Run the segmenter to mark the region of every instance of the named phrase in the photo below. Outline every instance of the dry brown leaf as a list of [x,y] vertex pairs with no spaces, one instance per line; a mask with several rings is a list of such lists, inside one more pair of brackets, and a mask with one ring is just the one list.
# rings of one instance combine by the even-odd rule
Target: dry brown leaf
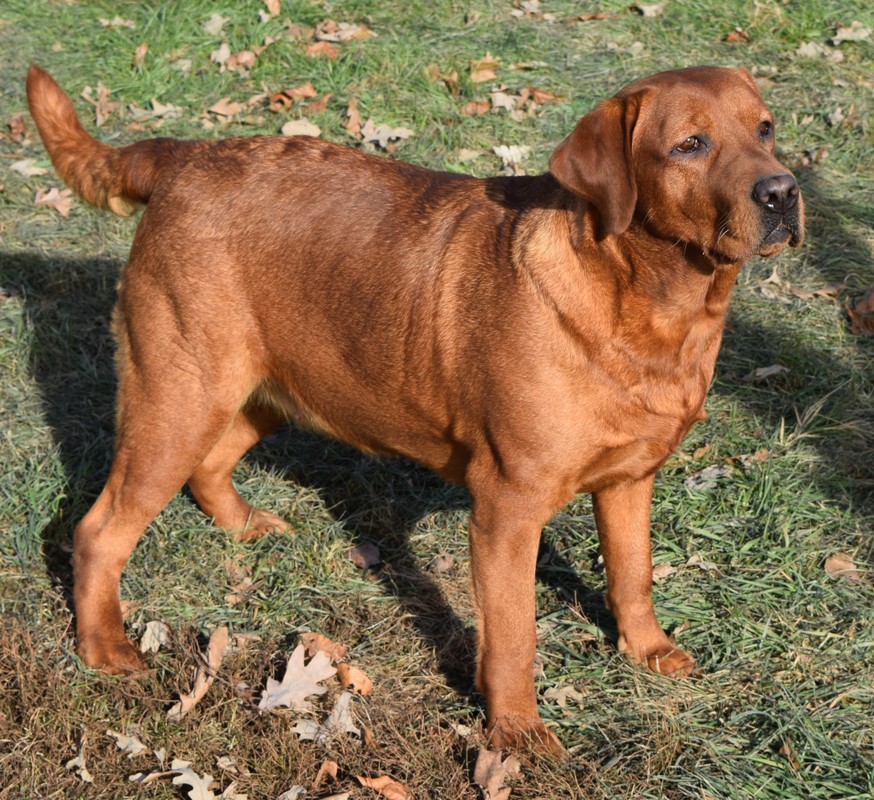
[[669,563],[664,563],[653,567],[652,572],[653,580],[658,583],[679,570]]
[[660,16],[664,13],[665,3],[649,4],[636,3],[631,6],[631,10],[636,12],[645,17],[651,17],[649,18]]
[[311,113],[319,113],[325,110],[329,101],[333,94],[329,93],[319,98],[315,99],[304,107],[304,113],[308,114]]
[[311,27],[295,23],[289,20],[286,24],[286,37],[302,41],[308,40],[312,38],[315,32],[315,29]]
[[219,116],[230,117],[242,112],[244,108],[241,104],[231,100],[226,97],[221,99],[207,110]]
[[793,747],[790,739],[787,736],[782,742],[778,752],[779,755],[785,758],[794,769],[799,769],[800,764],[794,753]]
[[205,657],[205,664],[198,667],[196,671],[194,688],[191,693],[180,695],[179,701],[167,713],[168,719],[175,722],[181,720],[203,697],[211,686],[220,667],[224,654],[228,647],[230,642],[229,632],[227,626],[219,626],[211,634]]
[[347,118],[344,127],[354,136],[359,137],[363,126],[361,117],[357,107],[358,101],[355,97],[351,97],[348,102],[346,113]]
[[729,43],[749,43],[750,39],[750,34],[745,30],[738,27],[728,33],[725,37],[725,41]]
[[[381,559],[378,547],[374,543],[367,541],[348,549],[347,556],[356,566],[362,569],[366,569],[381,563]],[[366,127],[362,129],[362,134]]]
[[788,368],[778,364],[763,367],[757,368],[745,376],[740,379],[744,382],[759,381],[791,371]]
[[[441,574],[446,572],[452,568],[455,564],[455,558],[449,554],[442,554],[432,559],[427,566],[428,571],[437,574]],[[465,160],[461,151],[459,157],[460,162]]]
[[388,776],[382,776],[375,778],[370,778],[359,776],[355,776],[361,785],[375,790],[388,800],[406,800],[410,797],[409,790],[402,784],[395,781]]
[[348,647],[334,642],[327,637],[320,633],[310,632],[303,632],[299,634],[299,642],[304,645],[306,653],[308,657],[313,657],[320,651],[325,652],[330,658],[334,662],[340,661],[345,658],[348,652]]
[[279,15],[281,10],[281,0],[264,0],[265,5],[268,13],[271,18]]
[[373,690],[373,684],[371,680],[363,671],[356,667],[346,663],[342,663],[337,666],[337,675],[342,687],[363,696],[367,696],[371,694]]
[[33,204],[40,205],[44,205],[54,209],[64,217],[68,217],[73,205],[73,192],[69,189],[60,190],[56,187],[52,187],[49,191],[38,191]]
[[536,104],[541,105],[550,102],[556,102],[563,99],[562,97],[544,90],[539,89],[533,86],[529,85],[528,90],[532,99],[533,99]]
[[496,72],[498,65],[497,59],[488,52],[487,55],[477,61],[471,62],[470,66],[471,72],[471,81],[475,83],[487,82],[496,79]]
[[10,169],[26,177],[32,177],[41,176],[47,174],[48,170],[37,165],[35,159],[24,159],[15,162],[10,165]]
[[127,28],[133,30],[136,28],[135,22],[120,17],[117,14],[111,21],[104,18],[99,18],[99,23],[106,28]]
[[459,111],[462,115],[471,116],[480,116],[488,113],[491,107],[490,100],[480,100],[478,101],[470,101],[462,106]]
[[333,20],[329,19],[317,25],[314,34],[315,38],[320,41],[333,42],[342,42],[372,37],[376,34],[365,25],[346,23],[345,22],[337,23]]
[[874,290],[868,292],[868,294],[857,300],[850,306],[846,309],[851,322],[851,332],[855,334],[859,334],[863,333],[874,334]]
[[308,57],[324,57],[334,61],[339,55],[339,49],[332,43],[324,41],[319,41],[307,45],[305,52]]
[[26,125],[24,115],[21,111],[10,116],[7,125],[11,139],[16,142],[23,143],[26,137]]
[[332,760],[326,759],[321,765],[315,778],[312,784],[312,790],[317,791],[325,778],[327,775],[336,781],[339,766],[337,762]]
[[290,121],[284,124],[281,129],[282,134],[288,136],[307,136],[318,137],[322,130],[316,125],[304,118]]
[[830,577],[843,578],[853,581],[862,581],[862,575],[849,554],[839,552],[827,558],[824,567],[826,572]]
[[136,68],[141,67],[144,63],[149,47],[148,43],[143,42],[135,49],[132,61],[132,66]]
[[212,36],[220,36],[224,26],[229,20],[229,18],[225,18],[219,12],[214,12],[206,23],[204,23],[202,27],[204,31]]
[[565,19],[564,21],[568,23],[583,22],[598,21],[608,19],[610,15],[609,12],[603,11],[590,13],[581,13]]
[[264,711],[283,706],[303,711],[312,710],[312,704],[305,699],[312,694],[324,694],[328,688],[319,684],[336,673],[336,669],[330,665],[330,657],[325,653],[320,651],[304,666],[305,647],[300,643],[294,650],[287,663],[285,674],[281,682],[268,677],[266,688],[262,693],[262,698],[259,704],[259,710]]
[[522,768],[518,759],[512,755],[502,762],[500,751],[491,751],[483,747],[479,753],[474,769],[473,781],[483,789],[484,800],[507,800],[512,789],[503,786],[504,781],[509,777],[518,774]]
[[92,90],[90,86],[85,88],[80,96],[95,107],[95,112],[96,126],[101,127],[111,115],[120,107],[121,103],[119,102],[110,101],[111,91],[100,81],[98,81],[96,99],[92,97]]

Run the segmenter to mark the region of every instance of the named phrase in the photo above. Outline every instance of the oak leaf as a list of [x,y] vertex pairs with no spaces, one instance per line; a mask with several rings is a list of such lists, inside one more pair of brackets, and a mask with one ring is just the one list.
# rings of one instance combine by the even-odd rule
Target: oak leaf
[[315,694],[320,695],[326,693],[328,688],[319,684],[332,676],[338,671],[330,664],[330,658],[325,652],[318,652],[305,666],[304,662],[305,648],[303,644],[299,644],[293,652],[287,663],[285,674],[281,682],[269,677],[259,705],[259,710],[266,711],[283,705],[296,710],[309,711],[314,707],[306,698]]
[[507,800],[512,789],[503,786],[504,781],[509,777],[518,774],[521,769],[521,764],[515,756],[510,756],[502,763],[500,751],[491,751],[483,747],[479,753],[474,769],[474,782],[482,788],[484,800]]
[[470,64],[471,76],[472,83],[480,83],[490,81],[496,79],[496,71],[498,67],[498,60],[488,52],[486,56]]
[[345,658],[348,652],[348,647],[334,642],[327,637],[320,633],[310,632],[303,632],[299,634],[299,641],[305,646],[308,657],[314,657],[320,650],[329,655],[332,661],[336,662]]
[[344,691],[336,701],[331,712],[321,725],[311,720],[300,720],[293,728],[302,740],[313,740],[317,742],[324,742],[340,734],[351,733],[360,736],[361,732],[355,722],[351,712],[352,692]]
[[56,210],[64,217],[68,217],[73,205],[73,200],[72,191],[68,189],[59,190],[57,187],[53,187],[47,191],[38,191],[33,204],[46,206]]
[[114,731],[110,729],[105,734],[114,738],[119,749],[131,759],[140,754],[150,749],[136,737]]
[[346,663],[340,663],[337,668],[338,678],[342,687],[360,695],[365,696],[370,695],[373,690],[373,684],[370,678],[360,669]]
[[167,716],[170,721],[176,722],[182,719],[203,697],[211,686],[220,667],[225,652],[230,642],[227,625],[214,629],[209,641],[204,665],[199,666],[196,670],[194,688],[190,694],[181,694],[178,702],[168,710]]
[[402,784],[393,780],[388,776],[382,776],[375,778],[371,778],[360,776],[356,776],[356,778],[362,786],[370,788],[376,791],[388,800],[407,800],[410,796],[409,790]]

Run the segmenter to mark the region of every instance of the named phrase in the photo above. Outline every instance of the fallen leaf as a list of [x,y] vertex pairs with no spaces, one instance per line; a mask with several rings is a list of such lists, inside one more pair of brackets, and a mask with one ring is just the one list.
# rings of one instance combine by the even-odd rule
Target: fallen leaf
[[837,46],[846,41],[855,42],[867,40],[871,38],[871,30],[863,25],[860,21],[854,20],[849,27],[839,27],[835,35],[831,40],[832,44]]
[[724,477],[730,475],[732,471],[731,467],[722,465],[711,465],[687,477],[684,482],[687,488],[702,491],[707,491],[716,487],[718,478]]
[[315,99],[304,107],[304,113],[308,114],[313,113],[318,113],[323,112],[326,108],[328,103],[332,96],[332,94],[328,93],[319,98]]
[[99,18],[99,23],[106,28],[127,28],[133,30],[136,28],[135,22],[120,17],[117,14],[111,21],[104,18]]
[[326,759],[321,765],[312,784],[312,789],[316,792],[326,776],[328,776],[335,780],[336,780],[339,767],[338,762],[328,759]]
[[750,39],[750,34],[745,30],[738,27],[728,33],[725,37],[725,41],[731,43],[749,43]]
[[482,788],[484,800],[507,800],[512,789],[503,786],[504,781],[509,777],[518,774],[521,769],[521,764],[515,756],[510,756],[502,763],[500,751],[491,751],[483,747],[479,753],[474,769],[473,781]]
[[355,566],[361,569],[366,569],[381,563],[380,553],[378,547],[372,542],[366,541],[347,550],[347,557],[353,562]]
[[167,717],[170,721],[177,722],[183,718],[203,697],[211,686],[220,667],[225,652],[230,642],[229,633],[227,626],[222,626],[215,629],[210,637],[205,658],[206,664],[198,667],[195,674],[194,688],[191,693],[180,695],[179,701],[167,711]]
[[270,18],[276,17],[280,14],[281,8],[281,0],[264,0],[264,3],[267,9],[267,12]]
[[505,168],[510,170],[515,174],[523,174],[520,168],[520,164],[527,156],[530,152],[531,148],[529,146],[505,145],[500,145],[492,148],[494,153],[500,157]]
[[210,786],[213,782],[213,777],[208,774],[200,775],[190,768],[190,763],[175,758],[172,763],[170,772],[178,774],[170,781],[174,785],[191,787],[186,791],[190,800],[217,800],[216,795],[211,791]]
[[776,364],[765,367],[761,367],[754,370],[740,379],[744,382],[759,381],[778,375],[789,372],[789,368]]
[[373,684],[371,680],[363,671],[356,667],[345,663],[340,663],[337,668],[337,672],[338,678],[342,687],[362,696],[367,696],[371,694],[373,690]]
[[26,125],[24,115],[21,111],[12,115],[9,119],[7,125],[11,139],[16,142],[23,143],[26,137]]
[[579,704],[583,702],[585,698],[573,685],[566,685],[559,687],[557,686],[549,688],[544,694],[545,699],[554,700],[561,708],[565,708],[570,700]]
[[644,17],[652,18],[660,16],[664,13],[665,3],[647,4],[635,3],[630,8]]
[[251,68],[255,65],[257,58],[257,54],[251,50],[243,50],[231,55],[225,62],[224,67],[228,70],[240,73],[245,76]]
[[86,765],[84,755],[85,739],[84,736],[80,744],[80,748],[77,756],[69,760],[65,764],[65,769],[70,770],[76,770],[78,776],[83,782],[94,783],[93,777],[88,770]]
[[471,76],[472,83],[480,83],[495,80],[498,63],[497,59],[488,52],[486,56],[470,64]]
[[35,159],[25,159],[14,162],[10,166],[11,169],[26,177],[31,177],[45,175],[48,171],[47,169],[37,166]]
[[303,632],[299,634],[299,640],[304,646],[309,657],[313,657],[320,651],[325,652],[334,662],[339,661],[345,658],[348,652],[348,647],[334,642],[327,637],[320,633],[310,632]]
[[777,754],[785,758],[793,769],[799,769],[800,765],[799,761],[795,756],[791,741],[788,737],[787,737],[782,740],[781,745]]
[[858,299],[850,306],[846,309],[851,322],[851,332],[855,334],[867,333],[874,334],[874,289],[864,296]]
[[239,765],[233,757],[229,756],[216,758],[216,764],[221,770],[245,777],[251,776],[251,771],[243,765]]
[[344,691],[336,701],[332,710],[323,723],[319,724],[311,720],[301,720],[292,728],[302,740],[311,740],[321,743],[343,733],[352,733],[359,737],[361,733],[353,718],[351,712],[351,704],[353,697],[352,692]]
[[390,142],[397,140],[409,138],[414,135],[414,131],[404,127],[399,127],[395,128],[385,124],[376,125],[371,118],[362,126],[360,134],[363,142],[366,143],[378,144],[382,149],[389,149]]
[[85,87],[81,95],[86,101],[95,107],[95,119],[97,127],[101,127],[111,115],[120,107],[121,103],[110,100],[111,91],[100,81],[98,81],[96,100],[93,96],[93,89],[89,86]]
[[337,23],[329,19],[317,25],[315,31],[314,35],[317,40],[327,42],[343,42],[372,37],[376,35],[371,29],[364,25],[341,22]]
[[830,577],[839,578],[845,578],[851,581],[857,582],[863,579],[862,573],[856,566],[852,557],[845,553],[840,552],[826,558],[824,567],[826,572]]
[[258,707],[262,712],[283,706],[302,711],[310,711],[314,706],[304,698],[314,694],[320,695],[327,692],[327,687],[318,684],[333,676],[337,671],[330,663],[330,657],[325,653],[320,651],[304,666],[305,646],[299,643],[288,660],[284,677],[280,682],[269,677]]
[[231,117],[243,111],[244,107],[239,103],[229,100],[231,99],[226,97],[221,99],[211,106],[208,111],[217,115],[225,117]]
[[563,97],[530,85],[528,87],[531,97],[536,104],[542,105],[548,102],[556,102],[563,99]]
[[221,42],[223,43],[215,50],[210,53],[210,61],[211,61],[222,66],[226,64],[226,63],[231,56],[230,46],[225,42]]
[[345,129],[354,136],[359,137],[362,129],[362,122],[360,114],[357,108],[358,101],[355,97],[350,97],[348,103],[346,111],[346,121],[344,124]]
[[213,12],[208,20],[204,23],[202,27],[205,32],[212,36],[220,36],[224,26],[229,20],[217,12]]
[[[486,154],[484,151],[465,148],[460,148],[457,154],[457,160],[463,164],[481,157]],[[443,558],[442,556],[437,558]]]
[[151,621],[146,623],[145,631],[140,640],[140,651],[143,653],[155,653],[159,651],[162,646],[166,644],[169,638],[170,630],[169,626],[165,623],[160,621]]
[[135,737],[110,730],[106,730],[106,734],[114,738],[119,749],[131,759],[140,754],[149,751],[148,747]]
[[492,110],[502,110],[512,111],[516,109],[517,103],[522,99],[516,95],[510,95],[502,91],[496,90],[490,94]]
[[72,191],[68,189],[59,190],[53,186],[49,191],[38,191],[35,197],[34,204],[47,206],[56,210],[64,217],[68,217],[73,205],[73,200]]
[[845,58],[844,53],[836,49],[829,49],[818,43],[814,42],[802,42],[796,50],[796,55],[805,58],[824,58],[834,63],[841,63]]
[[131,114],[137,122],[142,122],[156,118],[165,119],[179,118],[184,110],[180,107],[169,104],[163,104],[154,98],[151,101],[151,109],[145,109],[141,108],[135,104],[131,104],[127,107]]
[[[427,570],[435,574],[441,574],[446,572],[452,568],[455,564],[455,557],[446,553],[435,557],[427,566]],[[481,151],[467,151],[461,150],[458,155],[459,161],[471,160],[481,155]],[[465,154],[473,154],[465,157]]]
[[460,114],[468,116],[481,115],[488,113],[491,107],[489,100],[480,100],[478,101],[470,101],[462,106],[459,110]]
[[594,12],[578,14],[565,19],[564,21],[569,23],[576,22],[587,22],[608,19],[610,15],[609,12],[603,11],[598,12]]
[[305,49],[305,54],[310,57],[325,57],[331,60],[335,60],[339,55],[339,49],[332,43],[324,41],[319,41],[309,44]]
[[135,49],[132,61],[132,66],[135,68],[141,67],[144,63],[149,47],[148,43],[143,42]]
[[671,575],[677,572],[679,570],[667,562],[654,566],[652,570],[652,574],[654,582],[659,583]]
[[362,786],[370,788],[375,790],[388,800],[407,800],[410,796],[408,789],[402,784],[393,780],[388,776],[382,776],[375,778],[369,778],[360,776],[356,776],[356,778]]
[[686,567],[697,567],[705,571],[713,571],[718,572],[719,568],[716,563],[704,561],[698,554],[693,554],[684,565]]
[[230,605],[234,605],[245,600],[253,590],[255,586],[249,567],[237,564],[232,559],[226,559],[224,565],[229,582],[231,590],[224,598],[225,602]]
[[318,137],[322,131],[317,125],[304,118],[300,119],[289,121],[282,126],[281,133],[287,136],[307,136]]
[[294,39],[304,41],[312,38],[316,29],[295,23],[289,20],[286,24],[286,37]]
[[282,793],[276,800],[299,800],[304,797],[307,791],[305,787],[299,785],[295,785],[288,790]]

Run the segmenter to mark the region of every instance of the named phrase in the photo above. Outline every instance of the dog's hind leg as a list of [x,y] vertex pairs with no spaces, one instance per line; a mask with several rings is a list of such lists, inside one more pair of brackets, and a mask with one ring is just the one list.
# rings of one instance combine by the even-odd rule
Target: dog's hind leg
[[[113,673],[141,669],[145,663],[135,647],[125,638],[119,595],[119,577],[145,528],[174,496],[232,426],[235,415],[256,382],[252,375],[240,375],[232,382],[202,349],[194,352],[190,343],[159,336],[154,329],[130,329],[123,324],[120,337],[117,439],[111,471],[101,494],[75,530],[73,551],[74,599],[77,621],[78,652],[88,666]],[[150,316],[157,316],[155,303]]]
[[252,540],[271,530],[286,531],[291,528],[284,520],[261,509],[254,508],[240,496],[232,480],[233,469],[248,449],[285,422],[285,417],[270,405],[255,401],[242,408],[235,418],[234,422],[188,479],[188,485],[198,504],[207,515],[214,518],[216,524],[233,532],[239,540]]

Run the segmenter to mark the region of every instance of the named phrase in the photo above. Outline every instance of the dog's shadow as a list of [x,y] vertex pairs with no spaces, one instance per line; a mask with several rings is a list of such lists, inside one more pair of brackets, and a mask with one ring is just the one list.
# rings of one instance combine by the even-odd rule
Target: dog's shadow
[[[42,532],[42,551],[48,573],[62,591],[73,613],[70,550],[73,528],[101,489],[111,464],[115,402],[114,343],[108,326],[122,263],[111,258],[53,259],[31,252],[0,255],[0,283],[7,293],[20,296],[31,337],[30,368],[42,398],[42,412],[52,431],[66,475],[65,496],[57,512]],[[295,428],[284,428],[251,450],[245,458],[249,463],[287,478],[290,483],[316,491],[325,506],[357,542],[375,541],[389,566],[375,572],[384,590],[394,595],[424,641],[434,649],[440,670],[451,687],[466,696],[474,693],[475,632],[449,604],[435,575],[420,566],[423,559],[410,548],[410,533],[424,516],[468,508],[469,498],[465,489],[448,485],[434,474],[404,459],[372,459],[341,443]],[[577,606],[615,641],[615,628],[599,594],[584,584],[548,534],[542,539],[539,579]]]

